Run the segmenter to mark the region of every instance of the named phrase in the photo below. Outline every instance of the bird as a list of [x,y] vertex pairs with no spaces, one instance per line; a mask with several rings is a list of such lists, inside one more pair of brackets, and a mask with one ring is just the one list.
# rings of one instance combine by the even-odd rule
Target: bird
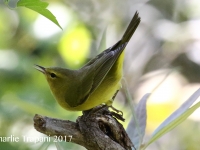
[[55,67],[44,67],[39,65],[35,65],[36,69],[44,74],[49,85],[51,91],[54,97],[60,106],[69,111],[84,111],[89,110],[99,105],[102,105],[112,107],[112,104],[117,93],[121,87],[121,80],[123,76],[123,70],[124,50],[135,31],[140,23],[140,19],[138,11],[136,12],[133,17],[121,39],[117,43],[110,47],[105,50],[92,59],[82,67],[76,70],[72,70],[67,68]]

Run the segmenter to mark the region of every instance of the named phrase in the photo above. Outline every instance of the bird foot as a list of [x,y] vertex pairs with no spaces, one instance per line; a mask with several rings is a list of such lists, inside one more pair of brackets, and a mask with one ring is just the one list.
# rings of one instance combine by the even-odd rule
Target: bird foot
[[112,116],[113,116],[118,119],[122,121],[126,121],[125,120],[123,117],[123,112],[117,109],[112,106],[108,106],[114,111],[110,112]]
[[106,107],[110,107],[113,111],[110,112],[108,109],[103,111],[105,112],[104,113],[112,116],[122,121],[126,121],[125,120],[123,117],[123,112],[119,110],[118,110],[112,106],[103,105],[99,105],[99,106],[86,111],[83,111],[83,115],[84,114],[88,116],[97,112],[100,111]]
[[[118,114],[123,117],[123,112],[117,109],[112,106],[109,106],[110,108]],[[120,113],[122,114],[119,114]]]

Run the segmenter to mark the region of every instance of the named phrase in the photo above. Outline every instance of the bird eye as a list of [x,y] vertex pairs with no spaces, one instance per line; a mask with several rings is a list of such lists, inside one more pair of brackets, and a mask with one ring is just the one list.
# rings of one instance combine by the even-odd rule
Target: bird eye
[[50,74],[51,78],[55,78],[56,76],[56,74],[54,73],[52,73]]

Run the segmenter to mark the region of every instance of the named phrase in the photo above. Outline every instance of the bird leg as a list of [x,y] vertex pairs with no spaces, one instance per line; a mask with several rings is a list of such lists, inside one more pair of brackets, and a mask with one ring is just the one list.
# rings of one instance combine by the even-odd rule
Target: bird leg
[[[119,113],[121,113],[121,116],[123,119],[123,112],[115,108],[111,105],[108,104],[108,106],[118,114],[120,115]],[[112,99],[113,102],[116,96],[119,91],[118,89],[113,96]]]
[[113,96],[112,98],[113,102],[115,98],[119,91],[118,89]]

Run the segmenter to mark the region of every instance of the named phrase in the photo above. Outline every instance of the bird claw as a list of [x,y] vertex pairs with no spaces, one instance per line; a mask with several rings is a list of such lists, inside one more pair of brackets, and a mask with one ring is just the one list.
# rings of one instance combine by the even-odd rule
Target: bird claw
[[[112,106],[108,106],[119,115],[123,117],[123,112],[117,109]],[[120,113],[122,114],[119,114]]]
[[110,116],[111,115],[117,119],[120,120],[124,122],[125,120],[122,115],[114,112],[110,112]]

